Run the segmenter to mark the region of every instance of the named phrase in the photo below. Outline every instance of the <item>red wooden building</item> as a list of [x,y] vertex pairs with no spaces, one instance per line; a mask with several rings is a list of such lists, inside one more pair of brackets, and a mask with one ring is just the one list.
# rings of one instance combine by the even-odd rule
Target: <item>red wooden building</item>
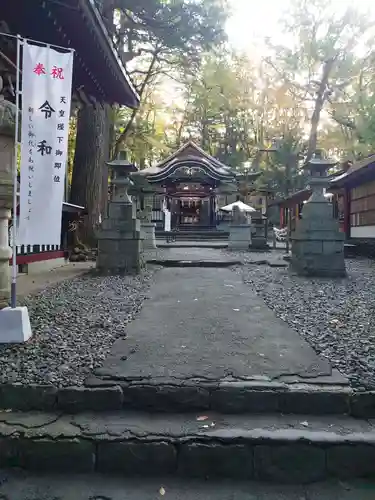
[[375,154],[356,162],[349,166],[346,172],[332,180],[330,189],[340,201],[340,208],[342,212],[343,226],[348,240],[353,243],[365,245],[375,245]]
[[[345,233],[347,241],[365,250],[375,248],[375,154],[352,163],[347,163],[343,165],[342,171],[331,178],[330,185],[327,191],[327,197],[332,204],[334,215],[340,222],[340,229]],[[304,202],[310,197],[311,193],[309,189],[304,189],[285,199],[274,202],[270,205],[278,205],[280,212],[280,227],[288,226],[293,229],[298,218],[302,212]]]
[[[308,200],[311,195],[311,191],[308,189],[304,189],[293,194],[289,197],[282,200],[278,200],[270,203],[270,206],[275,206],[276,204],[279,208],[280,216],[279,223],[281,228],[289,226],[292,231],[295,227],[296,222],[302,213],[304,203]],[[339,195],[333,194],[332,190],[328,190],[326,194],[327,199],[332,205],[335,217],[339,218],[341,221]]]

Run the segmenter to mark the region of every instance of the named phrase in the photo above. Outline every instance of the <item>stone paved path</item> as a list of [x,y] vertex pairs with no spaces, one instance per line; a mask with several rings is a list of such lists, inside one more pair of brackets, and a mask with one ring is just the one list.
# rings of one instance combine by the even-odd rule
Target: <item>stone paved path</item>
[[[185,246],[179,247],[174,247],[170,246],[172,247],[162,248],[159,253],[158,250],[155,252],[161,254],[164,259],[169,260],[179,260],[177,259],[186,260],[202,261],[211,260],[222,260],[227,258],[226,254],[219,249],[205,246],[206,247],[189,247]],[[150,252],[150,257],[152,257],[152,253]]]
[[3,482],[0,487],[0,499],[5,500],[123,500],[127,499],[138,500],[155,500],[164,498],[170,500],[373,500],[375,493],[375,484],[370,482],[362,481],[347,483],[329,483],[317,484],[309,486],[261,485],[255,483],[227,482],[204,483],[190,480],[188,483],[171,479],[149,481],[144,479],[130,480],[97,476],[73,476],[65,477],[57,476],[53,477],[34,476],[23,473],[11,474],[0,471]]
[[[165,383],[194,379],[220,380],[230,377],[238,380],[251,379],[279,379],[293,375],[308,380],[331,375],[331,366],[327,360],[318,356],[309,345],[275,315],[253,291],[241,281],[239,276],[230,269],[202,268],[165,268],[158,272],[155,283],[150,291],[150,300],[146,302],[140,314],[127,328],[127,338],[116,341],[109,356],[96,374],[108,379],[127,380],[152,380]],[[170,253],[173,258],[205,259],[224,256],[219,250],[205,249],[175,249]]]

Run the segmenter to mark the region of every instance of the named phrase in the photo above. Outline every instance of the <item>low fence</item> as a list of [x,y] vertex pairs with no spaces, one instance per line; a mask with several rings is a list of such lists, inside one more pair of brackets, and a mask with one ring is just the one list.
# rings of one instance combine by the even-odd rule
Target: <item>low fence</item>
[[[64,252],[60,245],[23,245],[21,246],[17,246],[16,257],[16,261],[17,265],[21,265],[48,260],[60,258],[64,258]],[[12,261],[10,258],[10,265]]]

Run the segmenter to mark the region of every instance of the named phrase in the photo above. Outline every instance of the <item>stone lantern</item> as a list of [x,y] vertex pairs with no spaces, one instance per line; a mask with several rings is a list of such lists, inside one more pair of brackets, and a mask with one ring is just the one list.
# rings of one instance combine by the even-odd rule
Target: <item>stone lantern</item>
[[16,110],[16,106],[0,97],[0,309],[7,307],[10,299],[10,271],[9,260],[12,254],[9,244],[9,223],[13,201],[13,174],[14,150],[15,132],[14,130]]
[[104,219],[98,232],[98,246],[97,269],[100,273],[109,274],[121,274],[139,273],[143,265],[141,254],[140,222],[136,217],[136,208],[127,191],[132,184],[130,177],[130,173],[138,171],[135,165],[128,162],[124,156],[124,152],[120,152],[117,160],[106,163],[112,171],[112,185],[113,189],[112,198],[109,203],[108,210],[108,216]]
[[22,343],[28,340],[32,334],[27,307],[8,307],[10,296],[10,269],[9,260],[12,256],[12,252],[9,246],[9,221],[13,204],[13,174],[15,143],[15,129],[16,109],[15,105],[7,101],[0,94],[0,344],[5,343]]
[[[229,231],[228,250],[248,250],[252,242],[252,232],[251,219],[242,211],[238,205],[234,205],[232,212],[232,223],[230,224]],[[235,203],[243,203],[239,201]]]
[[305,166],[309,174],[309,186],[312,192],[308,201],[304,205],[301,220],[297,221],[296,228],[291,237],[292,244],[291,269],[301,275],[325,277],[340,277],[346,275],[344,256],[344,234],[339,231],[339,222],[334,219],[332,205],[326,200],[325,191],[329,184],[328,170],[334,166],[337,162],[314,156]]
[[131,190],[134,191],[134,195],[138,197],[143,206],[143,207],[138,214],[141,224],[141,235],[143,242],[143,249],[146,250],[156,249],[156,241],[155,232],[156,224],[152,222],[153,199],[155,194],[155,190],[151,184],[147,181],[146,177],[142,175],[142,171],[134,173],[131,177],[134,182],[134,188]]

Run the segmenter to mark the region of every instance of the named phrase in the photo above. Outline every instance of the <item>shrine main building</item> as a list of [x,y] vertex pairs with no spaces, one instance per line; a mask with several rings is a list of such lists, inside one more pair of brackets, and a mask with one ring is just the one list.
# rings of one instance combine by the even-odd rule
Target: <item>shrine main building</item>
[[[155,166],[150,167],[139,172],[148,182],[153,189],[152,222],[156,223],[159,228],[163,225],[164,215],[163,210],[165,206],[171,213],[171,229],[200,228],[213,228],[217,226],[219,216],[219,208],[237,200],[239,193],[239,184],[241,176],[215,158],[208,154],[193,142],[189,141],[174,153]],[[260,174],[256,173],[248,176],[247,180],[253,180]]]

